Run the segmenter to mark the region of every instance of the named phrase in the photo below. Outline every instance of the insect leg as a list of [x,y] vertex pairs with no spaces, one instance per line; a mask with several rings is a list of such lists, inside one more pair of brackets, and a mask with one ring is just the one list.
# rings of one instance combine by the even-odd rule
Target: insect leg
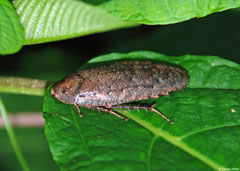
[[163,114],[161,113],[157,110],[156,110],[154,106],[152,106],[149,110],[154,112],[160,115],[161,116],[171,124],[175,123]]
[[168,118],[157,110],[155,109],[154,105],[150,107],[144,106],[139,106],[125,105],[121,106],[117,105],[113,105],[112,108],[120,108],[133,109],[137,110],[141,109],[148,110],[152,111],[158,114],[166,120],[171,124],[173,124],[173,121]]
[[80,117],[82,117],[83,116],[80,111],[79,106],[76,104],[74,104],[74,106],[77,110]]
[[108,113],[112,114],[120,118],[125,120],[126,122],[128,119],[120,115],[108,108],[98,106],[94,106],[90,108],[94,109]]

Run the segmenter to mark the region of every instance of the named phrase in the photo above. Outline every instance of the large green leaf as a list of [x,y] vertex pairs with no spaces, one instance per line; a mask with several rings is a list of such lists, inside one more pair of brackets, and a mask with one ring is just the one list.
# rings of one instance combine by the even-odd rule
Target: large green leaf
[[40,43],[71,38],[109,30],[120,28],[133,26],[133,24],[125,22],[97,8],[82,2],[75,0],[16,0],[13,2],[20,17],[21,21],[25,28],[26,40],[26,44]]
[[140,0],[142,1],[136,0],[80,0],[94,5],[100,6],[100,7],[117,16],[124,20],[147,24],[166,24],[175,23],[190,19],[196,17],[203,17],[212,13],[238,7],[240,6],[240,0]]
[[230,61],[224,60],[220,58],[211,56],[200,56],[188,55],[180,57],[169,57],[159,54],[151,52],[134,52],[127,54],[120,54],[116,53],[97,57],[85,64],[82,68],[91,67],[98,65],[103,62],[123,59],[140,60],[156,60],[160,62],[168,62],[183,67],[189,72],[190,78],[190,85],[182,91],[176,91],[167,96],[156,99],[143,101],[139,103],[149,103],[156,102],[156,108],[175,121],[172,125],[155,113],[143,111],[139,112],[135,111],[129,111],[122,109],[116,111],[131,119],[127,122],[105,113],[101,113],[81,107],[81,113],[83,113],[83,118],[79,118],[77,111],[70,105],[66,105],[51,97],[50,92],[50,86],[47,90],[44,101],[43,114],[46,124],[45,131],[54,159],[62,170],[175,170],[209,170],[221,168],[240,168],[240,125],[240,66]]
[[9,54],[17,52],[23,45],[24,43],[24,30],[21,24],[18,16],[14,8],[11,3],[7,0],[0,0],[0,54]]

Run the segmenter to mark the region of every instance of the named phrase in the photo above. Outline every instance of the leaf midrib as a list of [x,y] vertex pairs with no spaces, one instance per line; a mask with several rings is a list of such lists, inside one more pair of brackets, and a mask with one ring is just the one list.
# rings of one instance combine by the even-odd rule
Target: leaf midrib
[[[213,161],[200,153],[194,149],[190,147],[185,143],[182,141],[181,137],[179,137],[173,136],[166,132],[161,129],[157,128],[145,121],[141,120],[138,118],[134,116],[129,114],[125,111],[122,111],[121,114],[133,120],[139,124],[147,129],[155,135],[155,139],[156,139],[160,137],[164,139],[170,143],[178,147],[184,151],[197,158],[215,170],[217,170],[220,168],[225,168],[225,167],[218,164]],[[149,157],[151,157],[150,155]]]

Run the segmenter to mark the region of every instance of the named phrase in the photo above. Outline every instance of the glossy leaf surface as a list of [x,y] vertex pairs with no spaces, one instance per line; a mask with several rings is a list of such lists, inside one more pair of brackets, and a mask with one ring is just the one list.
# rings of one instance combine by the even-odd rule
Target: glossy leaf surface
[[17,52],[23,45],[25,40],[24,39],[24,31],[19,19],[19,17],[16,12],[14,8],[11,3],[7,0],[0,0],[0,55],[9,54]]
[[210,14],[233,8],[236,8],[240,6],[240,1],[238,0],[178,0],[143,0],[139,1],[135,0],[81,0],[83,1],[100,7],[124,20],[129,21],[146,24],[166,24],[175,23],[187,20],[192,18],[199,17],[203,17]]
[[209,56],[208,57],[200,56],[188,55],[180,57],[169,57],[159,54],[151,52],[133,52],[128,54],[121,54],[117,53],[101,56],[93,59],[83,66],[82,68],[92,67],[108,61],[123,60],[153,60],[163,63],[175,64],[186,69],[190,76],[190,85],[182,91],[176,91],[167,96],[155,99],[138,102],[142,105],[155,102],[157,109],[172,119],[175,123],[172,125],[155,113],[141,110],[140,112],[121,109],[115,110],[119,113],[129,118],[128,123],[114,116],[81,107],[82,118],[79,118],[77,111],[73,106],[62,103],[50,96],[50,86],[45,96],[43,112],[46,124],[45,131],[54,159],[62,170],[147,170],[216,170],[220,168],[240,168],[240,149],[239,142],[240,133],[239,129],[240,121],[240,83],[239,79],[240,71],[240,65],[217,57]]

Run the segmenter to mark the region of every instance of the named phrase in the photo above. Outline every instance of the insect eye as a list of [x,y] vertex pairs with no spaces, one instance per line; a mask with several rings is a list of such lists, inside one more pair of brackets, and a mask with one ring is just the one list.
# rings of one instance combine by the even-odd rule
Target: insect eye
[[66,92],[65,88],[62,92],[64,95]]

